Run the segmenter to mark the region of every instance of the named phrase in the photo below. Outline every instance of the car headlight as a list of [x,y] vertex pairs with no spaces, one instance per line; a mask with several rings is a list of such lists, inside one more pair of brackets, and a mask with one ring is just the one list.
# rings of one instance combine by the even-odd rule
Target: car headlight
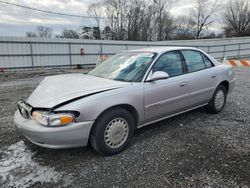
[[33,119],[39,123],[40,124],[47,126],[52,126],[50,127],[56,126],[60,126],[64,125],[69,124],[75,121],[75,118],[73,114],[67,113],[51,113],[38,111],[34,111],[32,114]]

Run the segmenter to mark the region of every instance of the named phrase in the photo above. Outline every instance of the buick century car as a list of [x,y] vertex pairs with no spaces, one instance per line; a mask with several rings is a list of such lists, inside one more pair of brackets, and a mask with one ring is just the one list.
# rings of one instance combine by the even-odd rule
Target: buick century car
[[173,116],[204,106],[212,113],[218,113],[222,111],[226,103],[227,95],[232,89],[235,81],[233,72],[230,66],[219,63],[214,58],[202,51],[195,48],[177,47],[155,47],[118,53],[99,65],[87,74],[71,74],[51,76],[46,77],[37,87],[27,100],[18,102],[18,109],[15,113],[14,120],[17,129],[29,140],[33,143],[40,146],[50,148],[67,148],[83,146],[90,144],[95,150],[104,155],[111,155],[116,154],[124,150],[129,144],[133,136],[136,129]]

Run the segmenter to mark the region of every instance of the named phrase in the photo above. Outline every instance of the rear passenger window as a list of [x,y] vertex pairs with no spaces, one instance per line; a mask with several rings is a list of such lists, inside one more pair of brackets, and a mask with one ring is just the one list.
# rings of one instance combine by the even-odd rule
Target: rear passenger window
[[181,57],[179,52],[175,51],[173,52],[169,52],[165,54],[164,54],[160,57],[152,68],[153,72],[158,71],[163,71],[167,73],[171,77],[183,74],[183,69]]
[[206,68],[214,67],[213,66],[213,65],[211,61],[203,54],[202,55],[202,56],[204,60]]
[[189,72],[193,72],[201,70],[206,68],[202,57],[200,53],[200,52],[197,51],[185,50],[183,51],[182,52],[182,53],[185,59],[187,65],[188,71]]

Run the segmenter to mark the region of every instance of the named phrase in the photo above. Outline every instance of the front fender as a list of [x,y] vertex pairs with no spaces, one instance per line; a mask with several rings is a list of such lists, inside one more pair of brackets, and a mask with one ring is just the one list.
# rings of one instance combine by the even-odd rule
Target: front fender
[[89,96],[89,97],[84,98],[77,100],[55,109],[55,111],[77,111],[81,114],[80,115],[77,119],[78,122],[88,121],[92,121],[97,119],[100,114],[111,107],[123,104],[123,105],[126,104],[131,106],[134,107],[137,112],[138,118],[138,123],[143,122],[144,118],[143,95],[143,83],[134,83],[127,87],[108,91]]

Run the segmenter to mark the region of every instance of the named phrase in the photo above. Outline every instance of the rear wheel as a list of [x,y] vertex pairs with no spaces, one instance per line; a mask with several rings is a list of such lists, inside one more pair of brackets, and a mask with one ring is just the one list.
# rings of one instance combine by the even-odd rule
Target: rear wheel
[[118,153],[124,150],[128,145],[134,134],[134,129],[135,125],[134,120],[132,116],[127,110],[120,108],[114,108],[110,110],[101,115],[96,122],[94,126],[92,132],[91,130],[90,140],[92,147],[98,152],[103,155],[113,155]]
[[222,111],[224,108],[226,102],[227,96],[227,92],[226,88],[222,85],[219,85],[216,89],[212,99],[209,103],[207,107],[208,112],[215,114],[216,114]]

